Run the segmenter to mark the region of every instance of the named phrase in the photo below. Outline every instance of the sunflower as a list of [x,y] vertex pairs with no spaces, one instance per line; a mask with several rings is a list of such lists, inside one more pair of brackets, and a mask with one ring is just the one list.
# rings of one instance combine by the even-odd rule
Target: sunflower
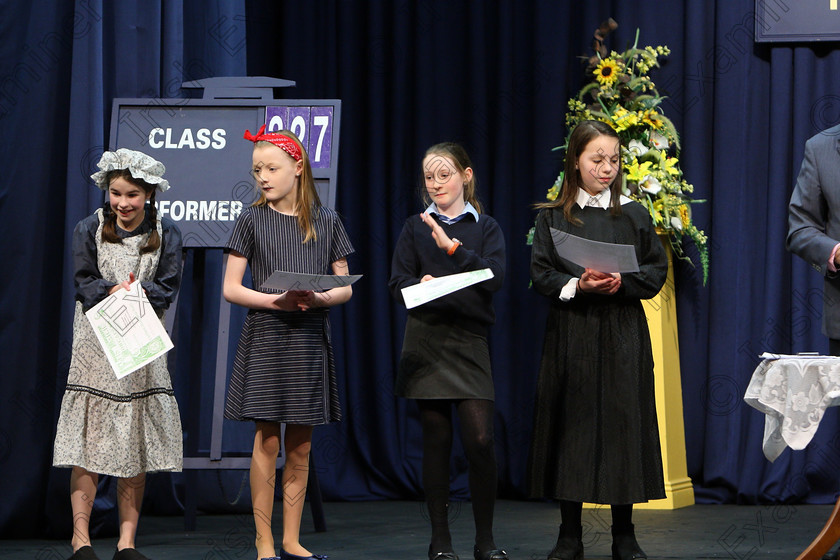
[[618,74],[620,70],[618,62],[611,58],[605,58],[607,59],[602,59],[593,72],[598,83],[604,86],[610,86],[614,84],[618,78]]

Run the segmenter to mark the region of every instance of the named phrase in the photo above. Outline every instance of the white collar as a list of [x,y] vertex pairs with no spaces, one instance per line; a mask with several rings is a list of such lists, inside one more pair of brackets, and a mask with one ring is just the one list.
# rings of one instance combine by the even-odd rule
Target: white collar
[[[593,196],[580,187],[579,189],[576,201],[580,208],[584,208],[587,206],[594,206],[605,210],[610,207],[611,197],[611,191],[606,189],[597,195]],[[620,194],[620,204],[623,205],[631,201],[628,197]]]
[[445,218],[449,221],[455,220],[456,221],[464,215],[468,213],[473,215],[477,223],[479,220],[479,214],[473,205],[469,202],[465,202],[465,207],[462,213],[454,218],[449,218],[443,215],[438,209],[435,203],[433,201],[426,209],[423,213],[429,214],[434,213],[441,217]]

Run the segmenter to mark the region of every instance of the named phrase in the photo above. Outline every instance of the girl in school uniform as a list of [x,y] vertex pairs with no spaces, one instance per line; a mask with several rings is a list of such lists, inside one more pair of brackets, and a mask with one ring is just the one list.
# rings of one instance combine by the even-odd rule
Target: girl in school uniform
[[432,531],[428,554],[429,560],[456,560],[448,524],[449,492],[449,463],[452,443],[453,407],[459,417],[462,439],[469,464],[469,483],[476,531],[474,553],[475,560],[506,560],[508,555],[496,546],[492,532],[497,476],[493,431],[494,391],[487,340],[488,331],[495,320],[492,296],[503,284],[505,265],[505,247],[503,235],[496,221],[482,211],[476,195],[476,182],[469,158],[461,145],[443,142],[428,149],[422,163],[425,186],[430,204],[422,214],[410,217],[402,230],[394,253],[389,287],[397,300],[402,301],[401,289],[442,276],[487,268],[495,274],[492,278],[409,310],[402,352],[395,387],[396,395],[418,400],[423,434],[423,483]]

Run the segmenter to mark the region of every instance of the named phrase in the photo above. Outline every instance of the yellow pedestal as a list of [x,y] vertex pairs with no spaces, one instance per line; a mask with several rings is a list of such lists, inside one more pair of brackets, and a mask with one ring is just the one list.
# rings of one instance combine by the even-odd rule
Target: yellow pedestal
[[[634,509],[676,509],[694,504],[693,484],[687,474],[679,353],[673,266],[671,249],[667,238],[660,237],[668,254],[669,267],[665,286],[655,298],[643,302],[649,326],[654,361],[655,393],[664,475],[666,498],[634,505]],[[591,503],[584,507],[594,507]]]

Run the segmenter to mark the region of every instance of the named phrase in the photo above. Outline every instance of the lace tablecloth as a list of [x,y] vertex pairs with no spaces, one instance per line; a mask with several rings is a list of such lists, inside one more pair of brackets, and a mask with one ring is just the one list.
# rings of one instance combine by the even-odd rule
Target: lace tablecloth
[[840,404],[840,358],[831,356],[794,356],[763,354],[763,359],[753,374],[744,397],[745,402],[765,414],[765,428],[763,442],[763,452],[770,461],[774,461],[787,446],[796,450],[804,449],[812,439],[827,408]]

